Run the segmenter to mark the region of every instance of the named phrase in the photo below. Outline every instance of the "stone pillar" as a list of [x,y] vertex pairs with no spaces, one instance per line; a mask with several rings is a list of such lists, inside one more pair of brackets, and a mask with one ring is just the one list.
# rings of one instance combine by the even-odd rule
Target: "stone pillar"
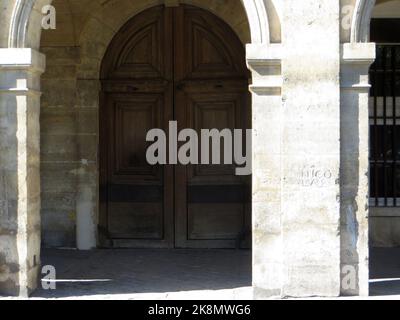
[[250,88],[252,92],[253,138],[253,198],[252,203],[253,221],[253,285],[255,298],[263,298],[273,296],[279,296],[281,292],[281,279],[282,261],[281,252],[282,248],[280,215],[281,209],[281,114],[282,107],[281,92],[282,83],[281,68],[281,45],[277,44],[271,45],[261,45],[253,44],[247,46],[247,62],[253,77],[253,82]]
[[45,69],[45,60],[43,55],[31,49],[0,49],[0,294],[28,296],[37,286],[40,262],[40,130],[39,125],[40,103],[40,75]]
[[82,75],[77,84],[77,117],[78,142],[78,154],[80,162],[77,172],[77,188],[76,211],[77,216],[76,233],[76,245],[79,250],[91,250],[97,247],[97,234],[99,193],[98,180],[98,154],[97,150],[99,145],[98,136],[98,121],[93,123],[93,119],[98,119],[98,114],[100,83],[98,80],[87,79]]
[[281,297],[336,296],[340,295],[340,197],[339,178],[340,156],[340,88],[339,77],[340,69],[339,0],[285,0],[282,19],[282,39],[284,56],[282,60],[282,73],[284,80],[282,88],[282,172],[281,186],[282,190],[281,202],[282,254],[282,286]]
[[368,282],[369,278],[368,267],[368,217],[369,195],[368,187],[369,167],[369,91],[370,87],[368,78],[369,68],[375,58],[375,43],[347,43],[342,46],[341,77],[341,230],[341,260],[342,286],[341,291],[342,295],[368,295]]

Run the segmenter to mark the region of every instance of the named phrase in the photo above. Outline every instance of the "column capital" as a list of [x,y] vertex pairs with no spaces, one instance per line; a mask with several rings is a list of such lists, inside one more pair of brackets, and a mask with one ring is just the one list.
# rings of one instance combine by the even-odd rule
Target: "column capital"
[[38,51],[28,48],[0,48],[0,94],[27,95],[40,95],[40,76],[45,70],[45,56]]
[[376,47],[375,43],[346,43],[341,46],[341,71],[340,75],[341,79],[341,88],[344,90],[363,91],[367,91],[370,89],[369,78],[369,69],[371,65],[375,60],[376,56]]
[[250,89],[253,93],[261,95],[280,95],[283,83],[281,66],[282,58],[282,46],[279,44],[249,44],[246,48],[246,58],[248,67],[252,72],[253,76],[252,78],[253,82],[250,86]]
[[341,64],[354,64],[371,65],[374,61],[376,57],[376,43],[345,43],[341,45]]
[[0,70],[21,71],[26,71],[38,73],[44,73],[46,64],[45,61],[45,55],[33,49],[29,48],[0,48]]

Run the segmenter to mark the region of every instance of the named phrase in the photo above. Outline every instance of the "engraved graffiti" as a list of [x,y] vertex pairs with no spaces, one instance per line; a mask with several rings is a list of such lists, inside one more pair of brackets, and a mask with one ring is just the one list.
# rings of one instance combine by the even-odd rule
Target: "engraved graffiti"
[[332,170],[330,169],[315,165],[307,165],[299,166],[297,165],[292,167],[286,179],[285,179],[287,183],[292,184],[299,185],[303,187],[316,187],[320,188],[325,187],[331,184],[334,177]]
[[333,176],[333,175],[330,169],[323,168],[319,168],[314,165],[306,165],[301,168],[300,179],[300,184],[305,187],[309,187],[314,186],[319,187],[323,187],[328,185]]

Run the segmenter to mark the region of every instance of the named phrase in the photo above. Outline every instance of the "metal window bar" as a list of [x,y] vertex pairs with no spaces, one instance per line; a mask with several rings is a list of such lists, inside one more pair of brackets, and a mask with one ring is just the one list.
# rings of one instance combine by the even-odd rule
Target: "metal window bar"
[[400,96],[400,45],[377,45],[377,58],[370,70],[370,77],[372,86],[371,90],[370,109],[369,113],[371,130],[370,145],[370,203],[372,206],[391,207],[395,207],[400,206],[400,190],[399,186],[400,178],[400,161],[399,157],[400,149],[400,134],[399,122],[400,114],[398,103]]

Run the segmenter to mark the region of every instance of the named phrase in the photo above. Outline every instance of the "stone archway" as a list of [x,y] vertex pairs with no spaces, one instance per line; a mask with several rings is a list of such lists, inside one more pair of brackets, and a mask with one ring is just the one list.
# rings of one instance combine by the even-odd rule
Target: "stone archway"
[[[368,96],[367,69],[374,56],[373,44],[361,43],[365,33],[353,31],[353,41],[339,46],[340,38],[338,24],[340,12],[337,2],[323,0],[324,6],[315,6],[315,1],[242,0],[251,28],[251,43],[247,47],[247,63],[252,72],[253,146],[253,285],[256,297],[283,296],[336,296],[341,294],[368,294],[368,199],[368,141],[365,133],[369,124],[366,115]],[[2,270],[0,286],[3,291],[27,296],[37,285],[40,248],[39,143],[40,75],[44,68],[44,56],[39,53],[41,9],[50,0],[13,0],[1,13],[4,33],[0,35],[0,42],[4,48],[0,50],[1,93],[7,102],[2,106],[0,127],[2,131],[10,130],[8,144],[0,144],[2,156],[7,155],[11,166],[2,172],[2,180],[6,180],[7,192],[2,191],[1,211],[7,211],[7,220],[1,220],[3,236],[0,260]],[[341,287],[340,266],[356,270],[357,286],[349,290]],[[357,1],[357,11],[367,16],[369,6],[367,1]],[[329,128],[329,134],[321,135],[320,123],[313,122],[316,118]],[[360,30],[367,18],[355,18],[355,30]],[[282,54],[280,20],[283,25],[285,55]],[[88,191],[83,183],[77,189],[79,196]],[[91,211],[83,204],[78,210]],[[153,1],[144,0],[137,3],[145,5]],[[339,85],[339,65],[341,61],[341,76]],[[355,170],[358,179],[352,179]]]
[[392,1],[393,0],[356,0],[355,4],[355,8],[353,14],[351,26],[351,30],[350,43],[368,43],[370,39],[370,23],[374,7],[379,4]]
[[[7,121],[16,124],[17,139],[14,144],[16,153],[11,153],[9,161],[15,164],[11,169],[14,174],[14,182],[8,179],[5,183],[14,188],[15,197],[6,197],[2,203],[9,207],[14,204],[15,213],[5,239],[2,243],[0,261],[3,267],[0,282],[0,291],[8,294],[26,296],[37,287],[40,262],[40,201],[39,140],[40,76],[45,68],[45,57],[39,53],[41,31],[42,7],[53,2],[49,0],[15,0],[3,11],[7,34],[2,34],[0,38],[5,48],[0,50],[0,72],[7,73],[7,83],[1,83],[2,90],[0,94],[5,95],[9,106],[13,106],[16,113],[7,115]],[[270,134],[275,137],[280,134],[280,128],[274,125],[274,120],[268,118],[265,108],[279,108],[281,104],[281,54],[280,49],[281,29],[275,1],[271,0],[242,0],[250,25],[252,43],[247,45],[247,63],[253,74],[253,82],[250,88],[253,93],[253,113],[258,115],[253,120],[253,126],[256,132],[253,138],[254,145],[263,145],[265,136]],[[267,207],[267,197],[264,191],[267,183],[262,177],[262,167],[266,161],[263,155],[252,160],[255,174],[253,197],[256,202],[253,211],[253,231],[255,235],[253,250],[255,258],[253,270],[253,285],[260,288],[281,286],[274,279],[265,276],[269,269],[264,264],[263,257],[268,248],[264,239],[266,220],[264,213]],[[95,246],[95,225],[93,224],[87,238],[83,240],[81,249],[89,249]],[[83,182],[77,186],[80,195],[90,191]],[[88,211],[88,207],[83,203],[77,210]],[[266,131],[269,123],[275,130]],[[271,244],[271,253],[276,245]],[[271,290],[271,294],[275,294],[277,290]],[[276,156],[273,161],[280,161]],[[276,262],[270,268],[275,268]]]
[[352,23],[351,28],[351,38],[350,43],[364,43],[369,41],[370,27],[370,23],[372,12],[376,2],[376,0],[357,0],[355,5],[355,9],[353,15]]
[[[41,9],[46,5],[52,4],[53,0],[13,0],[7,7],[8,10],[4,10],[4,16],[8,32],[6,36],[2,36],[6,39],[7,47],[14,48],[39,48],[41,29],[38,27],[42,18]],[[258,44],[279,43],[281,39],[281,28],[279,18],[274,0],[241,0],[247,14],[251,32],[251,43]],[[147,7],[165,1],[148,1]],[[176,3],[176,1],[171,1],[171,3]]]

